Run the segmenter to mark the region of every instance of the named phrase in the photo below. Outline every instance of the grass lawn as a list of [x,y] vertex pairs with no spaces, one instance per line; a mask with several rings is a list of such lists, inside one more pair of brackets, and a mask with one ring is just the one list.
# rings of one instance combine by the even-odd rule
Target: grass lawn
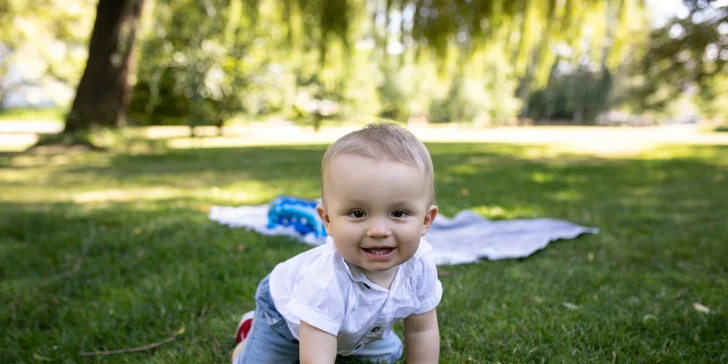
[[36,120],[51,121],[62,120],[67,110],[55,107],[49,108],[20,108],[4,109],[0,110],[0,121],[10,120],[15,121],[38,121]]
[[[587,155],[548,153],[549,147],[501,144],[435,144],[429,144],[434,158],[438,205],[448,217],[462,209],[474,209],[490,218],[553,217],[601,228],[601,234],[556,243],[526,259],[440,267],[445,296],[439,307],[442,363],[482,362],[728,362],[728,146],[666,146],[628,157],[601,158]],[[146,352],[103,357],[104,362],[194,363],[227,361],[233,346],[232,335],[239,316],[254,307],[253,294],[258,281],[279,262],[309,248],[288,238],[266,237],[242,230],[229,229],[207,221],[209,205],[264,204],[280,193],[318,198],[320,158],[326,146],[303,146],[158,150],[152,153],[87,153],[52,156],[0,154],[0,328],[0,362],[84,362],[80,352],[138,347],[163,340],[184,328],[177,340]]]

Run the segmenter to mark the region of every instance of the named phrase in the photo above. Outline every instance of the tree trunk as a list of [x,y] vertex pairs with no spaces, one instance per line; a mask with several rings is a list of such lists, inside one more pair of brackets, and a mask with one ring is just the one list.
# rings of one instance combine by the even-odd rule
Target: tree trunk
[[89,47],[89,54],[85,70],[78,86],[76,95],[70,111],[66,118],[64,133],[71,133],[79,131],[86,131],[98,127],[118,128],[125,127],[128,107],[130,99],[130,89],[127,76],[134,71],[133,45],[137,26],[144,0],[98,0],[97,12]]
[[521,121],[525,121],[528,117],[529,111],[529,106],[531,91],[532,73],[533,73],[531,64],[529,65],[525,75],[520,81],[516,92],[516,96],[522,103],[522,107],[520,111],[518,116]]
[[572,124],[575,125],[582,125],[583,123],[586,105],[585,107],[585,101],[581,98],[579,98],[572,117]]

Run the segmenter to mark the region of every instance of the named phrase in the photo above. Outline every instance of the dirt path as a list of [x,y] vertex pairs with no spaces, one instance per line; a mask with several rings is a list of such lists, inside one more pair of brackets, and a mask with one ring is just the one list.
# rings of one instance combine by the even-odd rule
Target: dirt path
[[[695,126],[674,126],[646,127],[639,128],[617,127],[526,127],[479,129],[450,126],[442,126],[412,129],[415,134],[426,142],[477,142],[556,145],[576,151],[608,155],[621,155],[635,153],[658,145],[673,144],[728,145],[728,133],[701,133]],[[303,128],[283,122],[272,122],[245,126],[232,126],[225,129],[225,136],[215,137],[216,129],[209,127],[200,128],[200,134],[210,136],[203,138],[188,138],[189,130],[186,126],[149,127],[136,129],[150,139],[169,139],[169,145],[173,148],[233,147],[240,146],[286,144],[324,144],[329,143],[350,131],[355,130],[357,126],[345,127],[326,127],[318,133],[314,133],[310,128]],[[60,122],[46,121],[30,122],[26,121],[17,122],[0,122],[0,150],[21,150],[35,142],[38,134],[59,132],[63,126]]]

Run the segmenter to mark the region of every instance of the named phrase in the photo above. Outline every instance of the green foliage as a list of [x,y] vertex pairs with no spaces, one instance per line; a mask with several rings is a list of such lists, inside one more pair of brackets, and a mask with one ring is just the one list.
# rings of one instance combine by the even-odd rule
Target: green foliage
[[[434,122],[462,121],[496,125],[514,118],[527,95],[515,95],[516,87],[520,82],[526,91],[546,86],[559,49],[568,48],[572,60],[589,56],[592,63],[600,64],[606,36],[623,37],[633,28],[617,28],[618,33],[589,29],[595,24],[605,24],[608,16],[619,16],[620,23],[639,16],[641,9],[628,0],[612,5],[604,1],[590,2],[579,0],[538,2],[526,1],[479,3],[440,1],[351,0],[346,2],[261,0],[253,2],[209,2],[204,6],[195,1],[177,0],[156,4],[143,39],[132,110],[152,123],[186,120],[195,124],[242,112],[252,116],[274,113],[306,120],[329,116],[332,111],[319,108],[332,103],[336,117],[352,118],[385,117],[403,121],[411,116],[426,115]],[[221,75],[217,93],[206,81],[215,72]],[[628,42],[621,42],[620,52],[628,48]],[[575,46],[585,42],[590,45],[582,50]],[[583,23],[585,17],[599,22]]]
[[613,106],[610,97],[610,93],[612,85],[612,76],[608,69],[594,71],[584,67],[580,67],[565,73],[557,71],[550,81],[547,87],[534,93],[529,100],[528,117],[538,122],[545,121],[565,122],[576,124],[594,124],[598,115],[609,110]]
[[723,72],[722,74],[711,77],[704,81],[700,91],[700,96],[698,99],[698,105],[703,113],[709,120],[710,123],[715,127],[723,126],[728,128],[728,72]]
[[384,75],[384,80],[379,88],[382,105],[382,117],[403,121],[411,116],[426,115],[431,111],[431,105],[434,100],[445,97],[450,83],[437,77],[437,71],[433,63],[419,62],[406,65],[398,69],[390,71]]
[[146,117],[145,123],[158,123],[159,118],[169,121],[184,120],[192,126],[209,124],[220,125],[242,109],[242,104],[239,93],[234,89],[248,81],[239,76],[238,69],[242,66],[236,57],[241,51],[240,47],[234,47],[234,37],[240,25],[238,15],[227,10],[232,9],[241,11],[234,6],[216,2],[199,3],[195,1],[158,2],[154,8],[149,10],[157,21],[148,25],[143,38],[140,65],[137,75],[138,81],[133,90],[132,113],[139,118]]
[[629,98],[639,109],[665,112],[673,101],[686,93],[694,96],[694,102],[700,106],[704,114],[709,118],[721,118],[725,120],[728,115],[723,105],[728,91],[723,85],[728,77],[728,40],[728,5],[719,5],[712,2],[690,0],[685,2],[690,11],[687,17],[673,19],[664,26],[652,31],[647,49],[641,59],[640,67],[634,67],[631,72],[635,80],[631,94]]
[[[23,86],[38,86],[53,91],[57,83],[75,86],[81,76],[87,52],[86,47],[92,24],[95,4],[89,1],[39,0],[35,1],[13,0],[0,0],[0,105],[5,95]],[[22,78],[16,79],[5,79],[12,64]],[[58,103],[64,104],[68,101],[52,91],[49,95]]]
[[[577,0],[472,2],[464,1],[350,0],[344,1],[204,0],[147,1],[140,31],[139,56],[131,107],[132,123],[151,124],[183,123],[192,125],[219,124],[240,112],[251,116],[278,114],[306,119],[321,113],[340,118],[392,117],[403,121],[413,115],[427,115],[436,122],[477,120],[480,124],[499,124],[516,116],[520,105],[528,105],[530,91],[547,86],[553,62],[559,57],[573,63],[586,56],[592,64],[605,64],[611,70],[629,50],[643,10],[636,0],[622,0],[618,2]],[[13,24],[26,22],[50,31],[47,39],[60,39],[68,45],[85,44],[92,19],[93,3],[77,0],[62,4],[56,1],[26,2],[4,0],[0,42],[13,49],[33,37],[32,31],[13,38]],[[74,81],[80,74],[80,64],[63,57],[52,62],[46,73]],[[54,49],[45,42],[36,47],[43,55]],[[331,110],[320,110],[320,105],[333,103]],[[521,84],[518,95],[514,86]]]

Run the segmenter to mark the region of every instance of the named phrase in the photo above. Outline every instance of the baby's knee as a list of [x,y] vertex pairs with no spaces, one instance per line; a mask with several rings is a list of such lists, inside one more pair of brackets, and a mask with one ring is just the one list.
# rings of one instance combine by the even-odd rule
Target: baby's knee
[[239,343],[238,343],[234,350],[232,354],[232,359],[231,357],[232,364],[236,364],[237,363],[237,359],[241,356],[243,349],[243,345],[244,341]]

